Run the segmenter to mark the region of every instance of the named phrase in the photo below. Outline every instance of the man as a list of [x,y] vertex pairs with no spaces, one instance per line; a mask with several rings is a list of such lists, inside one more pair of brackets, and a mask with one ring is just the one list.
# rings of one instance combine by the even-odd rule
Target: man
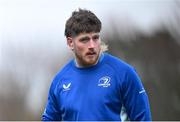
[[43,114],[42,119],[43,121],[47,120],[78,121],[84,120],[85,121],[93,120],[100,121],[121,121],[120,115],[121,109],[124,105],[124,107],[130,120],[145,121],[151,120],[151,117],[148,99],[147,95],[141,82],[139,77],[135,71],[131,66],[119,59],[109,54],[103,52],[101,46],[100,36],[101,26],[101,21],[97,18],[95,14],[90,11],[86,10],[79,9],[79,11],[74,11],[71,17],[67,20],[65,28],[65,35],[67,40],[67,44],[73,52],[75,58],[65,65],[65,67],[57,74],[52,83],[50,89],[47,103],[46,108]]

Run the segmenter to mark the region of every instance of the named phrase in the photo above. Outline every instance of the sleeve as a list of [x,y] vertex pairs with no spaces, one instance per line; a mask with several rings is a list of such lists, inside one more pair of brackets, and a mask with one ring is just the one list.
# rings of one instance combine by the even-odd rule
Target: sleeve
[[55,96],[55,90],[57,85],[55,84],[57,84],[57,80],[55,78],[52,83],[49,91],[48,98],[47,102],[46,107],[42,116],[41,120],[44,121],[61,121],[61,116],[60,112],[58,108],[58,104]]
[[148,97],[144,88],[139,77],[135,71],[134,68],[130,68],[127,72],[126,76],[125,77],[125,82],[124,80],[122,88],[123,92],[123,104],[126,110],[128,116],[131,122],[132,121],[151,121],[151,115],[149,103]]

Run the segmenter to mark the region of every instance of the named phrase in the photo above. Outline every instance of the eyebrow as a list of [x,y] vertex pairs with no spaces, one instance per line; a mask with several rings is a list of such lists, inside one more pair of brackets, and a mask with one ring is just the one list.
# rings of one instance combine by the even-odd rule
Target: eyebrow
[[[79,40],[81,41],[88,40],[91,38],[89,36],[85,36],[83,38],[82,36]],[[99,34],[95,34],[91,37],[94,39],[95,38],[99,38],[101,36]]]
[[99,38],[101,36],[98,34],[94,35],[93,34],[92,38]]
[[82,37],[78,40],[82,41],[91,39],[87,36],[83,37]]

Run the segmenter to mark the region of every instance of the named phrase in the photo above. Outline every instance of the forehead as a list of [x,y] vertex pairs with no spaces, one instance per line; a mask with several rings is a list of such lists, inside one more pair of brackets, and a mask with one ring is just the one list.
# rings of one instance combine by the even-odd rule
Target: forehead
[[99,32],[92,32],[90,33],[80,33],[80,34],[75,37],[80,39],[81,38],[87,37],[91,37],[96,36],[100,34]]

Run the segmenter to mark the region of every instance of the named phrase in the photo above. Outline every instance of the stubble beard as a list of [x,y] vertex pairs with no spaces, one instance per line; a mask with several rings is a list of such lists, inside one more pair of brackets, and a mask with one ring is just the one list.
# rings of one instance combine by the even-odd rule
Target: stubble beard
[[80,55],[76,53],[75,54],[76,60],[79,66],[82,67],[86,67],[91,66],[97,64],[100,54],[100,51],[95,53],[97,54],[93,56],[96,56],[91,58],[89,57],[87,56],[89,55],[84,54],[86,55]]

